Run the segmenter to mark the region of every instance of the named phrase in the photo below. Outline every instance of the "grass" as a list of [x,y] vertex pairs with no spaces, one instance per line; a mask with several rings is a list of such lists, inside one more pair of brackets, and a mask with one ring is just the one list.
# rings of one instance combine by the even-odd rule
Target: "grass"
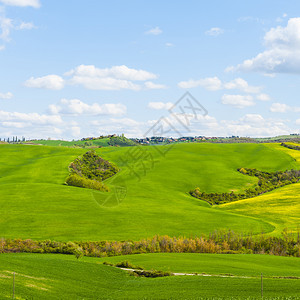
[[[61,147],[47,147],[28,145],[0,145],[0,205],[2,209],[0,219],[0,236],[8,238],[21,238],[67,240],[110,240],[139,239],[156,235],[156,234],[174,236],[184,235],[191,236],[206,234],[214,230],[229,229],[236,231],[268,232],[276,234],[285,226],[295,227],[299,222],[299,213],[291,209],[290,214],[286,214],[286,210],[296,207],[297,195],[292,199],[284,201],[283,189],[278,189],[271,194],[260,197],[271,197],[264,201],[273,201],[278,194],[277,205],[274,209],[274,216],[271,205],[267,214],[263,205],[251,210],[251,203],[241,201],[230,206],[211,207],[205,202],[189,196],[188,191],[198,186],[206,192],[227,192],[231,190],[239,191],[254,184],[257,179],[241,174],[235,170],[240,167],[255,168],[267,171],[285,170],[299,167],[299,163],[290,154],[290,150],[278,145],[267,144],[175,144],[164,157],[159,152],[168,150],[170,146],[133,147],[123,148],[112,147],[97,149],[97,153],[104,158],[118,165],[122,170],[106,182],[113,192],[105,193],[63,185],[68,173],[68,164],[87,150]],[[143,155],[143,165],[136,157]],[[297,185],[286,187],[298,190]],[[238,209],[234,205],[241,205]]]
[[[13,272],[15,272],[15,299],[205,299],[209,298],[222,299],[260,299],[260,278],[218,277],[186,276],[177,276],[158,278],[138,278],[130,276],[122,270],[101,264],[101,260],[92,258],[85,258],[81,260],[77,260],[72,256],[36,254],[0,254],[0,299],[8,299],[12,297],[12,290]],[[283,299],[297,299],[300,292],[299,279],[279,279],[265,278],[264,283],[264,299],[279,297]],[[251,258],[247,262],[247,256],[243,259],[238,256],[224,255],[224,260],[228,260],[227,272],[234,272],[235,266],[231,267],[229,262],[233,259],[240,260],[240,268],[246,267],[250,270]],[[190,257],[189,263],[187,258],[181,260],[179,255],[173,254],[173,260],[177,259],[177,265],[183,264],[181,270],[185,270],[193,264],[194,258]],[[164,264],[173,269],[175,264],[170,257],[166,260],[152,256],[153,264]],[[281,265],[285,265],[289,258],[285,258],[285,261],[279,262],[270,274],[278,274]],[[290,262],[285,270],[291,270],[291,274],[297,272]],[[139,255],[137,259],[146,263],[145,256]],[[210,262],[216,266],[220,261],[211,259]],[[263,260],[258,256],[257,264],[261,264]],[[275,257],[273,262],[279,258]]]

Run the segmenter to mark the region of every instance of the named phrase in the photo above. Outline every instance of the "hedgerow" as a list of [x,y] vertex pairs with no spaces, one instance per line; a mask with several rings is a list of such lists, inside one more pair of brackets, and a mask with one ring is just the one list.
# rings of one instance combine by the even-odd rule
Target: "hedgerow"
[[245,168],[241,168],[237,170],[244,175],[253,176],[258,178],[258,182],[256,186],[247,189],[242,193],[210,193],[202,192],[199,187],[189,192],[192,196],[205,201],[212,205],[216,205],[254,197],[273,190],[283,186],[299,182],[300,180],[300,170],[292,170],[273,172],[266,172],[260,171],[256,169]]
[[0,253],[14,253],[18,252],[39,253],[51,253],[72,254],[79,258],[81,255],[93,257],[102,257],[124,255],[147,253],[207,253],[236,254],[240,253],[247,254],[266,254],[284,256],[291,256],[300,257],[300,233],[296,234],[286,230],[278,237],[265,236],[263,233],[258,235],[244,234],[236,233],[232,231],[216,231],[208,236],[204,236],[191,238],[182,237],[156,236],[138,241],[95,241],[73,242],[40,241],[15,239],[0,239]]

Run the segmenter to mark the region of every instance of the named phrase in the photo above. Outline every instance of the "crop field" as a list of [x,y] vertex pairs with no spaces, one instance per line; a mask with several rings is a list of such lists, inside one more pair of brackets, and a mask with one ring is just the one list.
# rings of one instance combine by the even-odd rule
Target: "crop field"
[[[102,264],[103,259],[91,258],[85,258],[78,260],[73,256],[61,255],[33,254],[1,254],[0,259],[0,281],[1,299],[7,299],[12,297],[13,287],[13,272],[15,272],[15,299],[22,299],[195,299],[219,297],[231,299],[261,298],[261,281],[260,276],[255,276],[252,266],[262,266],[258,268],[266,273],[263,283],[265,299],[289,296],[289,299],[296,299],[300,292],[299,279],[272,278],[276,276],[284,276],[288,274],[299,275],[299,261],[294,258],[288,258],[246,255],[242,256],[237,255],[225,255],[221,256],[196,254],[169,254],[141,255],[130,256],[130,260],[138,263],[142,263],[146,266],[181,272],[192,271],[204,272],[217,275],[221,273],[236,274],[236,277],[202,276],[174,276],[159,278],[143,278],[130,276],[126,271]],[[114,261],[120,261],[123,257],[116,257]],[[272,267],[267,266],[272,263]]]

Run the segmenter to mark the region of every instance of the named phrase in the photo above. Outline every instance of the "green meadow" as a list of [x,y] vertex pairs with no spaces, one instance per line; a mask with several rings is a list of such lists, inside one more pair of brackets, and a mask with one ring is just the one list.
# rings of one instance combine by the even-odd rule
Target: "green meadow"
[[68,164],[87,150],[59,147],[24,145],[0,145],[0,203],[2,210],[0,221],[1,236],[7,238],[49,239],[66,241],[71,240],[112,240],[139,239],[156,235],[183,236],[192,236],[209,233],[215,230],[229,229],[240,232],[280,234],[284,227],[295,229],[300,222],[299,199],[299,184],[290,185],[259,197],[216,207],[190,196],[188,191],[197,187],[207,192],[218,192],[239,191],[254,184],[258,179],[243,175],[236,171],[240,167],[255,168],[266,171],[273,171],[299,168],[299,162],[289,153],[297,151],[271,144],[178,144],[171,146],[129,147],[111,147],[96,149],[99,155],[119,166],[122,171],[106,181],[112,192],[107,193],[63,185],[68,173]]
[[[95,149],[100,156],[114,163],[121,169],[119,173],[105,181],[111,192],[101,192],[65,185],[69,163],[88,149],[62,147],[49,140],[48,146],[0,144],[0,237],[43,240],[48,239],[60,241],[135,240],[160,235],[193,237],[219,230],[232,230],[238,232],[264,233],[277,236],[286,228],[296,231],[300,223],[300,184],[292,184],[257,197],[213,207],[201,200],[191,197],[188,192],[197,187],[206,192],[239,192],[256,184],[257,178],[243,175],[236,170],[241,167],[254,168],[264,171],[274,171],[300,168],[300,152],[282,147],[278,144],[180,144],[160,146],[130,147],[107,147]],[[29,254],[0,254],[0,299],[12,298],[13,271],[15,274],[15,299],[221,299],[260,299],[261,287],[260,273],[264,273],[264,299],[297,299],[300,292],[299,283],[300,271],[299,258],[264,255],[201,254],[189,253],[160,253],[98,258],[84,257],[78,260],[73,255]],[[125,271],[110,266],[102,265],[104,261],[117,263],[126,260],[145,268],[180,273],[192,273],[207,274],[212,276],[175,276],[159,278],[144,278],[131,276]]]
[[[130,261],[141,263],[150,268],[155,267],[176,272],[194,272],[211,274],[217,276],[174,276],[159,278],[144,278],[131,276],[125,271],[102,264],[103,259],[85,257],[77,261],[74,256],[62,255],[34,254],[0,254],[0,281],[1,299],[8,299],[12,297],[13,289],[13,272],[15,272],[15,299],[22,299],[209,299],[259,299],[261,295],[261,288],[260,269],[266,273],[266,278],[263,279],[264,299],[297,299],[300,292],[299,279],[293,279],[273,278],[274,276],[299,275],[299,259],[287,257],[277,257],[254,255],[233,255],[171,254],[137,255],[130,256]],[[221,273],[237,274],[233,277],[219,277]],[[119,261],[124,257],[116,257],[109,260]],[[268,266],[272,262],[272,267]]]

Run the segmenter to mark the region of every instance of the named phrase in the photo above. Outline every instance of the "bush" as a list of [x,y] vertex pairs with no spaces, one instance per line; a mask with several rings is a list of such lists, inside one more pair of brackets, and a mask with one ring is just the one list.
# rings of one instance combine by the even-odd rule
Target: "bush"
[[126,260],[116,264],[115,266],[121,268],[136,269],[140,269],[140,270],[144,269],[142,267],[133,265],[132,263]]
[[93,189],[101,191],[108,192],[109,190],[109,188],[101,182],[100,181],[87,179],[76,174],[72,174],[74,175],[69,175],[67,179],[66,180],[66,184],[70,186],[74,186],[79,187]]
[[132,270],[132,275],[142,277],[146,277],[153,278],[169,276],[173,276],[174,274],[170,272],[161,271],[157,270],[145,271],[147,270],[134,270],[133,272]]

